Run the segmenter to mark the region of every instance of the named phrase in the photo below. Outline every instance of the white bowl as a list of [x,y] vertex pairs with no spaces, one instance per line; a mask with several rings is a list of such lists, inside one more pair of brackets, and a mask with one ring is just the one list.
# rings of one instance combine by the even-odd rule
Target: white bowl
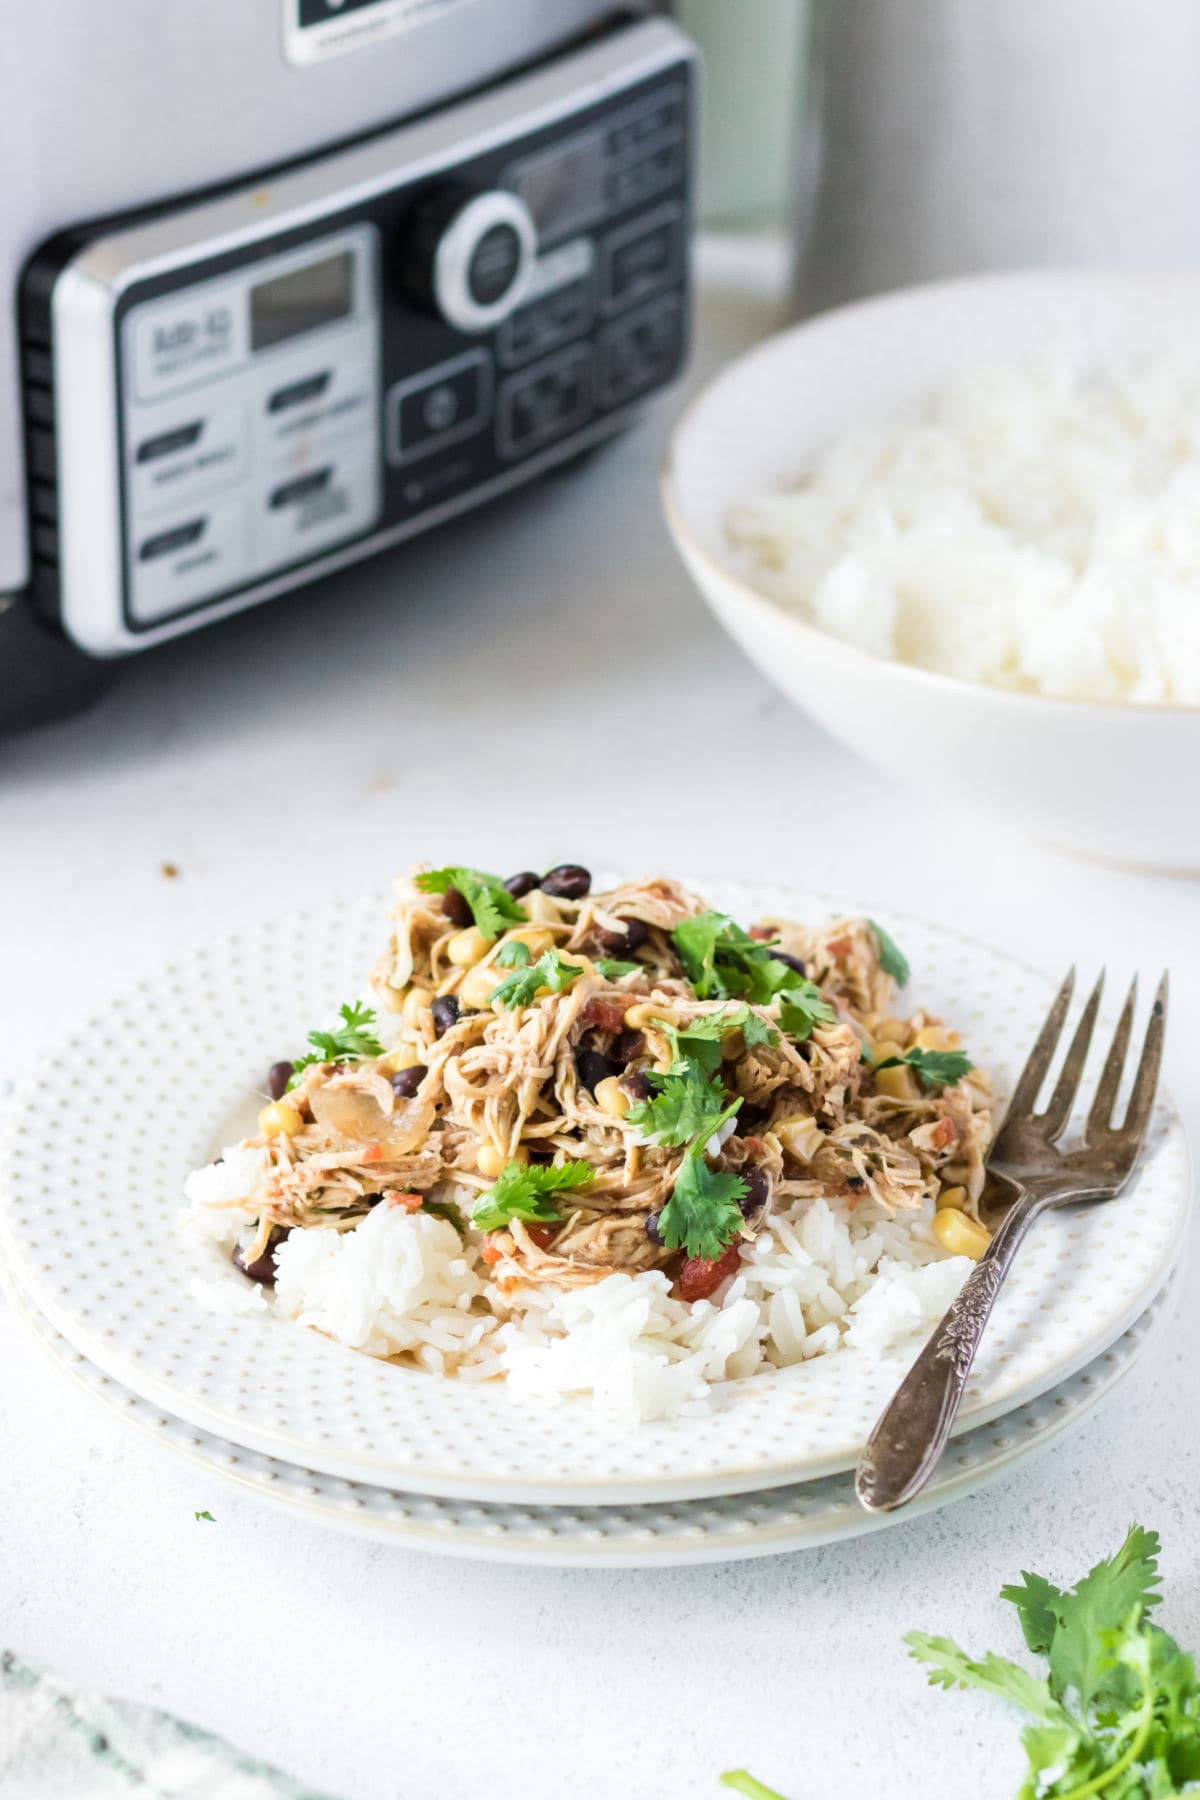
[[1058,351],[1077,358],[1195,343],[1200,332],[1200,274],[1116,274],[1048,271],[974,278],[911,289],[823,314],[765,342],[730,366],[694,400],[675,430],[664,474],[664,504],[670,530],[687,567],[720,621],[762,672],[829,732],[891,773],[948,798],[986,809],[1039,839],[1095,857],[1177,871],[1200,870],[1200,825],[1194,786],[1200,770],[1200,708],[1103,705],[1007,692],[873,656],[805,623],[754,588],[723,529],[732,505],[797,479],[820,451],[847,426],[909,415],[954,372],[992,361],[1016,362]]

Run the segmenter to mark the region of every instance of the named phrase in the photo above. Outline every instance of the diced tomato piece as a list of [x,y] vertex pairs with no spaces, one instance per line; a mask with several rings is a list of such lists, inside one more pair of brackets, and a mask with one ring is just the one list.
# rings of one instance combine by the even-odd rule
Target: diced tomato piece
[[844,958],[852,948],[852,940],[846,936],[829,942],[826,947],[829,955],[836,959]]
[[495,1240],[495,1236],[489,1236],[485,1241],[480,1253],[483,1261],[490,1265],[494,1265],[504,1260],[505,1252]]
[[541,1250],[547,1250],[554,1239],[557,1229],[555,1225],[547,1223],[543,1224],[531,1223],[526,1226],[527,1233],[532,1242]]
[[710,1297],[725,1280],[735,1273],[740,1263],[740,1239],[735,1238],[719,1258],[688,1257],[683,1263],[678,1282],[680,1298],[688,1303]]
[[934,1147],[939,1148],[947,1148],[956,1143],[959,1135],[956,1123],[950,1116],[943,1116],[934,1126],[930,1134]]
[[385,1204],[396,1206],[408,1213],[414,1213],[420,1209],[423,1203],[423,1196],[417,1191],[385,1190],[384,1197]]
[[581,1029],[593,1028],[616,1034],[623,1030],[626,1010],[633,1003],[627,999],[601,995],[591,997],[580,1010],[579,1021]]
[[362,1154],[360,1160],[364,1165],[382,1161],[384,1157],[384,1149],[382,1144],[376,1141],[367,1145]]

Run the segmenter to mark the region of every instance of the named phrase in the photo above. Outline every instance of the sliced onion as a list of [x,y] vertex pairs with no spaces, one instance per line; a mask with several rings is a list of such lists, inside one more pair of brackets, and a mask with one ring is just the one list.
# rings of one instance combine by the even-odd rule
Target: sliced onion
[[435,1115],[434,1106],[418,1100],[403,1102],[386,1114],[372,1095],[356,1088],[319,1085],[309,1090],[308,1099],[316,1121],[353,1142],[378,1142],[391,1155],[404,1156],[419,1146],[431,1128]]

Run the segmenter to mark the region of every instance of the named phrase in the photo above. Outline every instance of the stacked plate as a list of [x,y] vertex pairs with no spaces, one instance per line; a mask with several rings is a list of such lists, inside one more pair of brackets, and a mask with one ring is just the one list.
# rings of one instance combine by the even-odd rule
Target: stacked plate
[[[444,1380],[362,1356],[257,1306],[244,1311],[245,1278],[176,1229],[185,1175],[249,1129],[266,1067],[359,989],[378,949],[382,903],[373,899],[266,926],[202,949],[106,1008],[39,1068],[8,1107],[0,1152],[0,1245],[11,1299],[44,1348],[100,1400],[180,1454],[313,1520],[430,1550],[515,1561],[607,1565],[715,1560],[795,1549],[881,1527],[854,1502],[851,1473],[862,1443],[916,1346],[884,1358],[842,1352],[717,1389],[703,1411],[630,1428],[609,1422],[582,1400],[535,1407],[498,1385]],[[1161,1101],[1139,1177],[1116,1203],[1047,1219],[1025,1248],[1000,1302],[940,1472],[910,1513],[955,1499],[1044,1447],[1099,1404],[1170,1317],[1172,1272],[1183,1244],[1190,1187],[1186,1146],[1177,1115]],[[1020,1064],[1053,994],[1053,984],[1003,956],[942,930],[895,916],[884,919],[910,956],[916,1002],[953,1020],[1002,1092]],[[820,917],[865,910],[851,899],[704,883],[706,896],[738,916]]]

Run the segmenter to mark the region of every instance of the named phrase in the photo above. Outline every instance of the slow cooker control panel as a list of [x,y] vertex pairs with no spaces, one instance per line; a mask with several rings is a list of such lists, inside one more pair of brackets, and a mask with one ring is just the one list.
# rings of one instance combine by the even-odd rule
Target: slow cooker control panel
[[621,29],[497,90],[242,192],[52,244],[29,267],[25,296],[31,460],[55,476],[40,524],[41,592],[70,634],[95,654],[121,654],[276,593],[492,497],[598,441],[681,369],[687,346],[692,50],[676,27],[657,19]]

